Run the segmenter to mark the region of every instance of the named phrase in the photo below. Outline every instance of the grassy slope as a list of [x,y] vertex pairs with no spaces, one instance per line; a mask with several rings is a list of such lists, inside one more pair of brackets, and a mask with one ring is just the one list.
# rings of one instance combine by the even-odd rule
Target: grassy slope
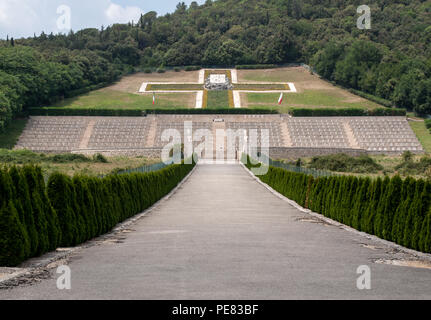
[[425,123],[423,122],[416,122],[410,121],[409,123],[411,127],[415,133],[421,143],[423,147],[427,153],[431,153],[431,134],[427,128],[425,127]]
[[7,149],[12,149],[18,141],[19,137],[24,129],[27,122],[27,119],[14,119],[11,124],[7,127],[5,132],[4,133],[0,133],[0,148]]
[[[308,108],[306,107],[315,108],[323,108],[327,107],[334,108],[365,108],[370,109],[380,107],[375,103],[370,101],[358,102],[349,102],[345,100],[345,97],[341,96],[333,91],[321,90],[308,90],[301,93],[293,93],[285,94],[283,102],[279,109],[281,112],[286,112],[293,107]],[[247,93],[246,99],[247,99],[249,108],[276,107],[280,94],[276,93],[269,93],[265,94],[259,93]]]
[[101,89],[74,98],[66,99],[63,101],[52,105],[51,107],[61,107],[79,109],[85,109],[89,108],[100,109],[137,109],[160,108],[185,108],[194,107],[191,103],[194,99],[194,94],[186,93],[176,93],[168,94],[156,93],[156,103],[153,107],[152,100],[152,94],[136,94],[107,89]]
[[57,161],[52,159],[53,155],[34,153],[27,150],[10,150],[0,149],[0,166],[4,164],[11,165],[37,164],[43,168],[44,174],[49,175],[56,171],[62,172],[71,176],[75,174],[98,175],[107,174],[116,169],[127,169],[140,167],[146,165],[155,163],[160,161],[154,159],[147,159],[140,157],[107,157],[108,163],[104,163],[93,161],[91,157],[87,157],[89,161],[82,161],[82,159],[72,160],[65,160]]
[[226,90],[222,91],[208,91],[207,109],[220,109],[229,108],[229,99],[228,92],[229,91]]
[[279,107],[277,103],[280,93],[273,94],[249,93],[242,95],[245,104],[250,108],[260,108],[265,107],[272,108],[276,107],[280,112],[287,112],[290,108],[295,107],[307,108],[308,107],[317,108],[321,107],[340,108],[362,108],[373,109],[381,106],[371,101],[364,99],[321,79],[315,75],[312,75],[304,69],[299,67],[291,67],[287,68],[282,68],[263,70],[239,70],[239,81],[249,81],[288,82],[293,82],[298,90],[298,93],[285,94],[283,104]]

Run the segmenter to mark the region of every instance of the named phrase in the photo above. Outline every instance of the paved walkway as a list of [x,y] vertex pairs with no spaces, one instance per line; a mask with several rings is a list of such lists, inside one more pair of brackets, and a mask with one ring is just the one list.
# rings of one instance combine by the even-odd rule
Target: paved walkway
[[[121,241],[107,241],[102,244],[79,250],[69,261],[72,274],[72,291],[59,291],[56,287],[56,275],[53,270],[50,278],[30,286],[0,291],[0,299],[16,298],[21,299],[288,299],[321,298],[326,299],[431,298],[431,270],[374,263],[376,259],[410,258],[405,255],[374,241],[334,226],[320,223],[277,197],[255,181],[243,168],[237,165],[200,165],[186,183],[167,201],[163,201],[147,216],[137,222]],[[361,265],[368,265],[371,269],[371,290],[358,290],[356,286],[357,268]]]

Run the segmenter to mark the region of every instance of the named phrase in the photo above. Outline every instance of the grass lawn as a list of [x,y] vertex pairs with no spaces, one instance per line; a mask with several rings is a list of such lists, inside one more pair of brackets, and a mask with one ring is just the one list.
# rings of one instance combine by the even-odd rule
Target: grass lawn
[[203,85],[201,84],[148,84],[146,91],[152,91],[152,90],[156,91],[161,90],[161,91],[166,90],[180,90],[178,91],[185,90],[183,91],[192,90],[203,90]]
[[110,157],[104,158],[108,161],[106,163],[89,156],[70,154],[63,154],[59,155],[49,154],[35,153],[28,150],[12,150],[0,149],[0,165],[15,165],[19,166],[27,164],[36,164],[42,168],[45,176],[48,176],[54,172],[58,171],[72,176],[75,174],[81,174],[95,176],[106,174],[119,170],[136,168],[155,163],[160,161],[153,159],[148,159],[141,157]]
[[139,109],[166,108],[170,109],[179,108],[193,108],[195,105],[195,94],[191,93],[156,93],[156,103],[153,107],[152,100],[152,93],[144,94],[136,94],[107,89],[96,90],[83,95],[67,99],[52,105],[49,107],[57,108],[66,107],[64,108],[83,109]]
[[224,109],[229,108],[229,94],[227,90],[219,91],[213,91],[209,90],[207,94],[208,94],[207,99],[207,104],[206,108],[209,109]]
[[249,90],[253,91],[253,90],[257,91],[274,90],[290,90],[290,88],[288,85],[280,84],[235,84],[234,86],[234,90]]
[[274,69],[268,69],[246,70],[238,70],[239,81],[247,81],[251,82],[254,81],[261,82],[259,81],[276,82],[295,82],[304,80],[310,78],[309,72],[300,70],[299,68],[276,68]]
[[13,149],[26,125],[27,121],[27,119],[14,119],[11,124],[7,127],[5,132],[4,133],[0,133],[0,148],[7,149]]
[[372,109],[380,107],[379,105],[371,101],[365,100],[362,102],[353,102],[344,96],[333,90],[308,90],[301,93],[289,93],[284,95],[284,99],[281,106],[277,106],[278,99],[280,95],[279,93],[246,93],[245,96],[246,104],[250,108],[277,107],[280,112],[286,113],[291,107],[308,108],[317,108],[321,107],[324,108],[328,107],[333,108],[351,108]]
[[431,134],[429,130],[426,127],[424,122],[419,122],[409,121],[409,123],[422,145],[424,149],[427,153],[431,153]]

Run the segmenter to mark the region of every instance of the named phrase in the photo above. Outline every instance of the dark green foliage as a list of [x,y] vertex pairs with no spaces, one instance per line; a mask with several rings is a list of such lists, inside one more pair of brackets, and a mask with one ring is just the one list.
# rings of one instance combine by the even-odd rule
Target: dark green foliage
[[431,253],[431,207],[424,220],[422,227],[420,238],[420,245],[421,251],[428,252],[426,253]]
[[408,176],[403,183],[400,199],[401,202],[395,214],[392,225],[392,233],[391,237],[393,242],[402,243],[404,235],[404,229],[405,223],[407,219],[408,210],[414,196],[416,185],[416,180]]
[[356,229],[362,231],[361,220],[367,205],[368,197],[368,192],[371,181],[368,177],[359,181],[359,190],[356,194],[354,198],[353,205],[354,205],[352,215],[351,226]]
[[240,70],[241,69],[266,69],[277,68],[278,66],[279,65],[271,64],[255,64],[253,65],[238,65],[237,64],[236,69]]
[[25,178],[22,171],[17,169],[16,167],[12,167],[9,171],[11,177],[13,181],[15,188],[15,195],[16,205],[19,204],[19,210],[21,210],[20,214],[22,223],[28,235],[29,243],[29,256],[33,256],[37,254],[39,243],[38,235],[35,224],[29,189]]
[[[392,178],[386,177],[383,181],[380,177],[372,181],[369,177],[361,178],[350,176],[338,176],[322,177],[315,179],[311,176],[270,166],[266,174],[258,177],[264,182],[280,193],[304,207],[359,230],[408,247],[425,252],[431,252],[431,183],[409,177],[403,181],[398,175]],[[249,157],[246,165],[249,169],[261,165],[252,165]]]
[[376,173],[384,168],[380,165],[373,159],[367,155],[356,157],[349,156],[345,154],[333,154],[335,155],[322,156],[314,157],[308,166],[308,167],[321,170],[327,170],[339,172],[366,173]]
[[148,114],[278,114],[277,110],[269,109],[248,109],[244,108],[204,109],[147,109],[143,110],[139,109],[81,109],[56,108],[30,108],[28,112],[30,115],[37,116],[100,116],[137,117],[144,116]]
[[411,202],[407,209],[408,210],[404,224],[403,240],[402,244],[407,247],[413,247],[412,242],[415,221],[415,217],[421,207],[420,200],[422,193],[424,189],[425,183],[422,179],[419,179],[416,184],[415,192]]
[[399,176],[394,176],[396,177],[392,178],[387,189],[384,202],[384,210],[381,215],[382,219],[381,231],[381,237],[387,240],[391,240],[392,230],[392,225],[393,217],[400,203],[401,199],[401,190],[403,182]]
[[399,171],[401,173],[407,175],[422,175],[426,173],[427,171],[431,166],[431,157],[427,156],[423,156],[419,161],[415,161],[410,157],[404,157],[404,161],[401,164],[397,165],[395,169]]
[[431,185],[430,181],[426,181],[418,202],[418,210],[417,210],[413,220],[413,230],[411,247],[417,250],[424,251],[423,244],[420,240],[421,240],[422,227],[431,203]]
[[93,156],[93,160],[94,162],[103,163],[108,163],[108,162],[107,158],[103,155],[99,153],[98,153]]
[[46,187],[40,167],[30,166],[25,166],[21,168],[13,167],[8,170],[0,168],[0,266],[14,266],[30,257],[37,256],[61,246],[74,246],[109,231],[117,224],[148,208],[172,190],[193,168],[194,165],[172,165],[156,172],[111,175],[101,178],[81,176],[76,176],[72,179],[62,173],[55,173],[50,176]]
[[48,183],[48,195],[51,203],[58,216],[62,237],[61,246],[66,247],[72,246],[79,243],[77,220],[76,212],[73,210],[76,209],[74,189],[70,179],[65,174],[55,173],[50,176]]
[[197,71],[202,69],[202,67],[200,66],[186,66],[184,69],[184,70],[189,72],[190,71]]
[[431,132],[431,119],[429,119],[425,120],[425,122],[426,128],[430,130],[430,134]]
[[27,258],[28,249],[26,246],[28,242],[27,235],[16,210],[12,200],[8,201],[10,202],[4,204],[0,209],[0,266],[16,266]]
[[61,234],[60,223],[56,212],[51,204],[50,200],[48,198],[47,190],[45,184],[44,178],[40,167],[35,167],[36,178],[37,182],[38,193],[40,197],[43,204],[43,208],[47,223],[47,227],[49,243],[49,249],[54,250],[61,242]]
[[136,109],[91,109],[91,107],[84,109],[57,108],[56,108],[41,107],[41,108],[28,108],[28,114],[32,116],[116,116],[133,117],[137,117],[142,116],[144,110]]

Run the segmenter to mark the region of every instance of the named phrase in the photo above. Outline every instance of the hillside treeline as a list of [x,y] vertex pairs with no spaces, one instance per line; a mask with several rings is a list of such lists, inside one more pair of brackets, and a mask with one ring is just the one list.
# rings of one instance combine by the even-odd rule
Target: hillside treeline
[[364,1],[354,0],[249,0],[245,1],[229,0],[208,1],[203,5],[179,3],[174,13],[158,17],[155,12],[148,12],[137,21],[125,24],[71,32],[67,35],[48,35],[44,33],[27,39],[0,41],[0,121],[4,121],[23,107],[40,105],[62,97],[75,90],[110,81],[123,72],[139,67],[182,66],[186,65],[229,66],[240,64],[280,64],[292,62],[304,62],[313,65],[321,76],[350,88],[357,89],[392,101],[395,105],[423,114],[431,112],[431,2],[423,0],[378,0],[371,3],[372,30],[360,30],[355,26],[359,15],[355,9]]

